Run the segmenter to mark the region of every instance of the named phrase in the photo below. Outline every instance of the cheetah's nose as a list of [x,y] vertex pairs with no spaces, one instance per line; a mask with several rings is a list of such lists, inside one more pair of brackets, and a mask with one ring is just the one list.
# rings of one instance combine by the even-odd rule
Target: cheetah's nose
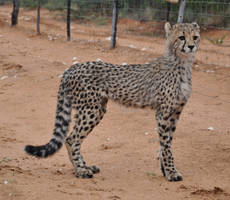
[[194,47],[194,45],[188,45],[188,48],[192,51]]

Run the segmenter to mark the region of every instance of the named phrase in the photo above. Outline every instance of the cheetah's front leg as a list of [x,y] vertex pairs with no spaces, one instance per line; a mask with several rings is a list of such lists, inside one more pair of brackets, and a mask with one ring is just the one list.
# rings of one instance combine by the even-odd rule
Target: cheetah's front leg
[[175,118],[175,113],[179,114],[179,112],[168,112],[162,109],[158,109],[156,113],[156,118],[158,125],[158,130],[160,145],[160,150],[159,157],[161,164],[161,169],[164,176],[170,181],[180,181],[182,180],[182,176],[176,169],[174,165],[174,159],[172,153],[171,146],[171,142],[173,138],[173,133],[175,130],[176,126],[176,122],[179,117]]

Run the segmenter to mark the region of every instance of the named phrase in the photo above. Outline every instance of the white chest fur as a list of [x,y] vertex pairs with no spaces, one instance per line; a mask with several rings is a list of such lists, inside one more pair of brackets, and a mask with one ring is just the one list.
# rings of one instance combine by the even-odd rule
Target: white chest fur
[[186,82],[182,82],[184,83],[181,83],[181,90],[182,94],[185,98],[186,100],[190,97],[191,91],[191,85]]
[[181,73],[181,81],[180,85],[181,93],[186,100],[190,97],[191,92],[192,88],[191,87],[192,71],[192,65],[190,64],[186,64],[184,67],[185,71],[184,69]]

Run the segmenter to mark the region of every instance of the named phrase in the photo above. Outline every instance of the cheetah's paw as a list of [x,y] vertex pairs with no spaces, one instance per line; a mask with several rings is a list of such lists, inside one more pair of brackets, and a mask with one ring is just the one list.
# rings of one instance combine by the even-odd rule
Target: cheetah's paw
[[175,172],[172,172],[167,175],[167,179],[172,182],[178,181],[182,181],[183,180],[182,175],[177,171],[173,171]]
[[85,168],[87,168],[87,169],[91,170],[93,174],[96,174],[100,172],[100,168],[96,167],[98,166],[93,165]]
[[93,171],[87,167],[80,167],[82,168],[79,167],[75,169],[75,176],[78,178],[84,178],[82,179],[89,178],[93,178]]

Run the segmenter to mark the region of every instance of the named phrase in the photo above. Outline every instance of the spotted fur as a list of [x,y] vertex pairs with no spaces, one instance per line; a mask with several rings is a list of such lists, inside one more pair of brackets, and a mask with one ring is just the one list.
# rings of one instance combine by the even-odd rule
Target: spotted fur
[[[51,155],[58,151],[64,142],[67,148],[70,160],[74,167],[76,177],[85,178],[92,178],[94,173],[98,173],[100,169],[95,166],[87,166],[80,152],[82,142],[93,129],[101,120],[106,111],[107,99],[111,99],[127,106],[142,107],[148,107],[156,110],[156,118],[158,126],[158,131],[160,143],[160,149],[159,158],[163,175],[170,181],[178,181],[182,180],[181,174],[176,170],[171,149],[171,145],[177,122],[182,111],[190,95],[191,91],[192,67],[194,59],[194,54],[198,48],[200,39],[199,30],[199,26],[195,23],[191,23],[177,24],[172,27],[169,23],[165,23],[165,29],[167,38],[165,55],[148,64],[117,65],[103,62],[87,62],[73,65],[65,71],[59,88],[55,127],[53,133],[53,137],[47,145],[37,146],[26,145],[25,151],[30,154],[37,157],[46,157]],[[72,132],[67,136],[68,129],[71,119],[71,110],[75,111],[74,119],[75,125]]]

